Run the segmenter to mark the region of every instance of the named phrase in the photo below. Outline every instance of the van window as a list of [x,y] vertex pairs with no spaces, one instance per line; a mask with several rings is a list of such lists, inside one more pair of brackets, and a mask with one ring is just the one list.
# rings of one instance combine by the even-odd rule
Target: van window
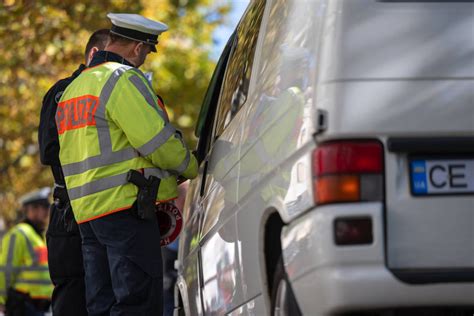
[[233,33],[225,47],[216,66],[202,104],[195,132],[195,134],[199,139],[199,140],[196,152],[196,156],[199,162],[203,160],[208,150],[211,143],[212,128],[218,100],[223,80],[226,67],[229,57],[233,41],[235,37],[235,33]]
[[265,1],[253,1],[250,5],[237,28],[236,38],[234,40],[233,48],[224,79],[224,84],[220,100],[217,116],[215,135],[219,136],[227,126],[238,111],[245,102],[247,98],[254,55],[261,22],[265,6]]

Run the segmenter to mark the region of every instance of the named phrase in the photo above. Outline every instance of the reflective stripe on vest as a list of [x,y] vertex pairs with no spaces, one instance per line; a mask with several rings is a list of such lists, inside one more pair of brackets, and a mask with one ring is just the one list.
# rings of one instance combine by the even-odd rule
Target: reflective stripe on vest
[[22,279],[20,278],[16,280],[16,283],[30,284],[39,285],[51,285],[51,281],[47,280],[35,279]]
[[[73,188],[68,190],[68,194],[70,199],[76,199],[81,197],[99,192],[104,190],[123,185],[128,183],[127,178],[128,171],[127,173],[120,174],[96,180],[83,185],[78,187]],[[169,177],[172,175],[170,172],[163,171],[159,169],[153,168],[147,168],[144,170],[153,170],[153,172],[148,172],[161,179]]]
[[182,163],[178,166],[176,170],[178,173],[179,174],[183,173],[188,167],[190,162],[191,157],[190,156],[190,152],[188,151],[187,150],[185,158]]
[[30,266],[10,267],[6,266],[4,267],[0,266],[0,271],[6,272],[7,271],[18,273],[19,272],[44,272],[49,271],[47,266]]
[[25,231],[20,227],[18,227],[17,230],[22,234],[26,241],[27,247],[28,249],[33,262],[32,264],[33,266],[37,266],[39,263],[39,259],[37,256],[33,246]]
[[[177,173],[180,174],[184,172],[188,167],[191,160],[191,156],[189,151],[187,151],[186,154],[185,158],[182,162],[176,169]],[[183,147],[186,147],[186,145],[182,137],[182,136],[181,132],[177,132],[177,134],[178,138],[183,145]]]
[[16,235],[12,235],[10,241],[7,257],[7,264],[5,268],[6,269],[5,278],[5,287],[8,288],[11,284],[11,279],[13,271],[12,272],[13,264],[13,260],[15,245],[16,239]]
[[146,156],[152,153],[166,142],[170,137],[176,133],[176,129],[170,124],[169,123],[164,126],[162,130],[148,142],[137,149],[140,154],[144,156]]
[[[152,95],[149,89],[138,75],[132,75],[129,79],[132,83],[143,96],[149,105],[153,107],[166,123],[161,131],[145,144],[135,150],[134,148],[130,147],[117,151],[113,151],[108,122],[106,118],[106,107],[110,97],[117,83],[122,75],[128,70],[133,68],[128,66],[121,66],[113,71],[101,91],[99,98],[99,103],[95,112],[95,120],[99,143],[100,154],[96,156],[86,158],[85,160],[78,162],[62,165],[63,172],[66,177],[83,173],[95,168],[104,167],[116,163],[128,161],[141,155],[146,156],[152,153],[166,142],[172,136],[176,133],[175,129],[169,122],[166,115],[157,104],[154,104]],[[122,173],[93,181],[80,186],[68,189],[69,199],[74,200],[92,194],[123,185],[127,183],[127,173]],[[157,169],[156,173],[161,178],[170,177],[171,173]],[[187,162],[182,170],[185,171],[190,159],[186,157]]]
[[155,103],[153,98],[148,88],[144,85],[142,80],[136,75],[132,75],[129,79],[132,83],[137,89],[144,97],[147,102],[163,119],[166,123],[168,121],[168,117],[167,116],[161,108]]

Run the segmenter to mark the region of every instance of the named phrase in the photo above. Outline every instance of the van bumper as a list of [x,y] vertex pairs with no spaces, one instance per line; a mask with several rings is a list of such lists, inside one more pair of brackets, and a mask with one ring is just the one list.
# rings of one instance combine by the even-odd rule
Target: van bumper
[[[317,207],[289,224],[284,229],[282,235],[283,259],[295,296],[304,315],[329,315],[342,312],[406,307],[465,306],[474,306],[474,283],[435,283],[419,285],[411,285],[398,280],[385,266],[383,206],[380,202],[366,203],[329,205]],[[334,242],[334,220],[342,217],[368,217],[372,218],[373,234],[373,243],[369,245],[345,246],[337,246]]]

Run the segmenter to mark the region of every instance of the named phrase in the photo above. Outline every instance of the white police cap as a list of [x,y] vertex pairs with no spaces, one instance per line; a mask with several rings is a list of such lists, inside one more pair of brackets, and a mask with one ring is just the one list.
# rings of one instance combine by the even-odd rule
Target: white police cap
[[158,36],[162,33],[168,30],[168,26],[166,24],[156,21],[154,21],[137,14],[108,13],[107,16],[112,22],[112,26],[110,33],[126,38],[144,43],[152,46],[152,51],[156,52],[155,46],[158,42]]
[[49,187],[43,187],[43,188],[33,191],[22,196],[19,200],[22,206],[24,206],[31,203],[38,202],[48,202],[49,204],[49,196],[51,192],[51,188]]

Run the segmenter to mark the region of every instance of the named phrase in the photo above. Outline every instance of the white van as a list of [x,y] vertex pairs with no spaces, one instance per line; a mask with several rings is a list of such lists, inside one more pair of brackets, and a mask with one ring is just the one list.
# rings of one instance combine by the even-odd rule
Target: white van
[[184,211],[185,224],[179,250],[176,314],[199,315],[472,315],[474,298],[474,1],[429,0],[259,0],[251,2],[219,61],[203,104],[197,128],[200,176],[191,182]]

